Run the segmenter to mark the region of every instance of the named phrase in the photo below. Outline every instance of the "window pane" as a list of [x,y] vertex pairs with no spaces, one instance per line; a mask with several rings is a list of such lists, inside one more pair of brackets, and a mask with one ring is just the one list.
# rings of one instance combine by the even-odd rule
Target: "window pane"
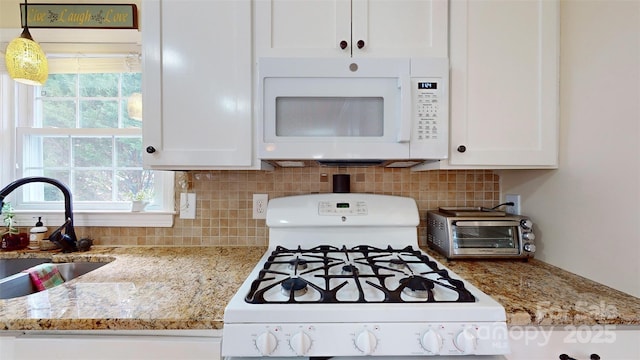
[[76,104],[75,100],[42,100],[43,112],[42,127],[49,128],[76,128]]
[[43,137],[42,141],[43,147],[43,165],[45,168],[66,167],[70,166],[70,138],[66,136],[64,137]]
[[140,167],[140,164],[142,164],[142,139],[138,137],[139,138],[125,137],[118,137],[115,139],[116,147],[116,156],[117,160],[116,165],[119,167]]
[[118,97],[119,78],[119,74],[115,73],[98,73],[96,74],[80,74],[79,82],[80,92],[80,96],[85,97]]
[[81,107],[80,111],[81,113],[80,128],[118,128],[118,100],[80,100]]
[[[131,200],[131,195],[142,194],[149,196],[152,195],[152,191],[154,187],[154,172],[147,170],[122,170],[117,172],[118,194],[118,200]],[[151,200],[147,198],[146,200]]]
[[[75,195],[72,190],[70,184],[69,175],[70,175],[69,171],[57,170],[51,170],[45,169],[44,176],[56,179],[63,183],[70,189],[71,193]],[[44,201],[64,201],[64,196],[62,192],[58,188],[48,184],[45,184],[44,191]]]
[[44,87],[42,87],[40,94],[43,97],[75,97],[76,93],[77,83],[77,74],[50,74],[48,78]]
[[[131,200],[132,196],[141,192],[148,197],[154,190],[159,194],[155,209],[163,208],[161,186],[164,176],[154,179],[154,172],[142,169],[143,146],[141,132],[142,122],[129,116],[128,102],[132,94],[141,95],[141,73],[96,73],[92,74],[51,74],[45,86],[36,89],[33,106],[34,112],[32,127],[21,139],[23,151],[23,163],[20,168],[23,176],[45,176],[57,179],[69,186],[77,209],[128,209],[126,201]],[[26,193],[24,199],[27,203],[34,202],[33,206],[39,206],[42,201],[54,203],[52,208],[57,208],[63,200],[62,192],[51,186],[41,186]],[[123,128],[136,130],[123,132]],[[36,128],[45,128],[41,132]],[[53,132],[50,128],[58,128]]]
[[137,120],[130,117],[128,106],[130,100],[135,99],[131,97],[135,93],[138,97],[142,93],[141,84],[141,73],[122,73],[122,92],[123,100],[121,103],[121,107],[123,115],[123,122],[122,126],[125,128],[141,128],[142,123],[139,118]]
[[112,171],[104,170],[76,170],[74,173],[74,184],[73,195],[74,201],[112,201],[113,195],[112,196],[113,173]]
[[142,92],[141,87],[141,73],[122,73],[122,94],[125,98],[136,92],[140,93]]
[[140,120],[133,119],[128,115],[130,115],[128,109],[128,98],[126,99],[121,100],[121,104],[120,108],[123,115],[122,122],[122,128],[141,128],[142,126],[142,121]]
[[112,142],[111,138],[97,137],[87,137],[77,138],[78,137],[72,139],[73,145],[73,166],[78,167],[110,167],[112,164],[112,156],[113,152],[112,147]]

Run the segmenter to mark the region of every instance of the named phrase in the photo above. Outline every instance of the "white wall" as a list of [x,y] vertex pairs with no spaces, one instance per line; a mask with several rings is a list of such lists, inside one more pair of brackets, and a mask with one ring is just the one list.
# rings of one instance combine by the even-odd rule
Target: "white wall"
[[535,222],[538,247],[537,258],[567,270],[636,296],[640,298],[640,0],[613,0],[603,1],[561,0],[560,114],[560,162],[558,171],[506,171],[501,174],[503,194],[518,193],[522,195],[522,213],[531,216]]

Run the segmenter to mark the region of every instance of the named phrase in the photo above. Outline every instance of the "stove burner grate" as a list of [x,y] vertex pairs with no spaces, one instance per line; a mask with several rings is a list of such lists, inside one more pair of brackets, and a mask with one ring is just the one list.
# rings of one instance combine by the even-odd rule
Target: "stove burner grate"
[[[358,303],[447,302],[475,302],[476,298],[466,288],[463,281],[449,277],[448,270],[439,268],[437,264],[421,251],[409,246],[397,250],[391,247],[383,248],[361,245],[351,248],[322,245],[303,250],[300,246],[292,250],[278,245],[269,256],[257,278],[253,280],[245,301],[252,304],[273,303]],[[266,295],[276,286],[280,286],[280,290],[284,297],[275,299]],[[447,291],[455,295],[455,299],[441,299],[433,293],[439,291]],[[347,289],[357,292],[353,299],[343,300],[339,294]],[[382,294],[379,298],[368,295],[364,289],[369,287]],[[310,298],[306,296],[307,292],[317,292],[318,296]],[[388,279],[398,278],[396,287]],[[430,270],[414,273],[414,269],[426,269]],[[285,270],[277,270],[284,266]]]

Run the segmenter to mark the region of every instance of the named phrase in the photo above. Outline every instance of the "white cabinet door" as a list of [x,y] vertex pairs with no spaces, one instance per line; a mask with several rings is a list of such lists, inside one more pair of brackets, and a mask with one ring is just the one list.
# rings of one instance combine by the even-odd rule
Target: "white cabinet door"
[[429,57],[447,57],[448,49],[448,0],[352,0],[352,56]]
[[575,359],[582,360],[589,360],[591,354],[596,354],[602,359],[618,359],[623,360],[640,359],[640,327],[625,325],[573,325],[550,327],[526,325],[528,326],[509,326],[509,338],[511,353],[504,356],[508,360],[519,360],[523,359],[538,360],[558,359],[561,354],[565,354]]
[[453,167],[461,166],[501,168],[516,167],[556,167],[558,151],[559,49],[559,4],[557,0],[523,0],[519,1],[469,0],[452,0],[450,8],[451,117],[450,121],[450,157],[447,163]]
[[290,57],[373,56],[401,57],[412,56],[447,56],[447,31],[448,7],[447,0],[258,0],[254,0],[256,53],[257,57]]
[[235,167],[249,167],[254,166],[252,121],[251,8],[250,0],[146,0],[142,2],[143,62],[143,136],[145,149],[144,162],[146,167],[157,169],[197,169]]
[[304,57],[309,56],[320,57],[343,56],[350,52],[350,47],[340,48],[340,42],[350,43],[351,32],[350,25],[351,11],[350,0],[254,0],[255,34],[256,55],[270,57]]
[[13,353],[5,360],[40,360],[44,358],[53,359],[78,360],[172,360],[176,359],[193,360],[221,360],[221,338],[207,337],[161,336],[138,336],[94,335],[88,334],[86,335],[26,335],[14,339]]

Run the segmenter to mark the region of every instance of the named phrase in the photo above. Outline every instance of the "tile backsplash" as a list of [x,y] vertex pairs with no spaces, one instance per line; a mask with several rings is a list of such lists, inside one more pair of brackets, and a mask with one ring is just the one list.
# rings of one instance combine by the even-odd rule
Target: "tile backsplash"
[[[371,193],[412,197],[416,200],[422,220],[426,217],[426,211],[441,206],[479,206],[492,207],[500,202],[500,177],[489,170],[457,170],[413,172],[409,169],[374,167],[327,167],[315,166],[300,168],[277,168],[272,171],[192,171],[187,173],[188,191],[197,193],[196,210],[196,220],[180,219],[176,214],[173,228],[132,228],[80,227],[76,230],[79,236],[91,237],[96,245],[185,246],[245,246],[268,245],[266,221],[252,219],[252,201],[254,193],[266,193],[271,198],[310,193],[327,193],[332,191],[332,179],[334,174],[351,174],[351,192]],[[419,227],[419,240],[421,244],[427,243],[423,220]],[[185,181],[176,181],[176,205],[179,192],[185,191],[181,186]]]

